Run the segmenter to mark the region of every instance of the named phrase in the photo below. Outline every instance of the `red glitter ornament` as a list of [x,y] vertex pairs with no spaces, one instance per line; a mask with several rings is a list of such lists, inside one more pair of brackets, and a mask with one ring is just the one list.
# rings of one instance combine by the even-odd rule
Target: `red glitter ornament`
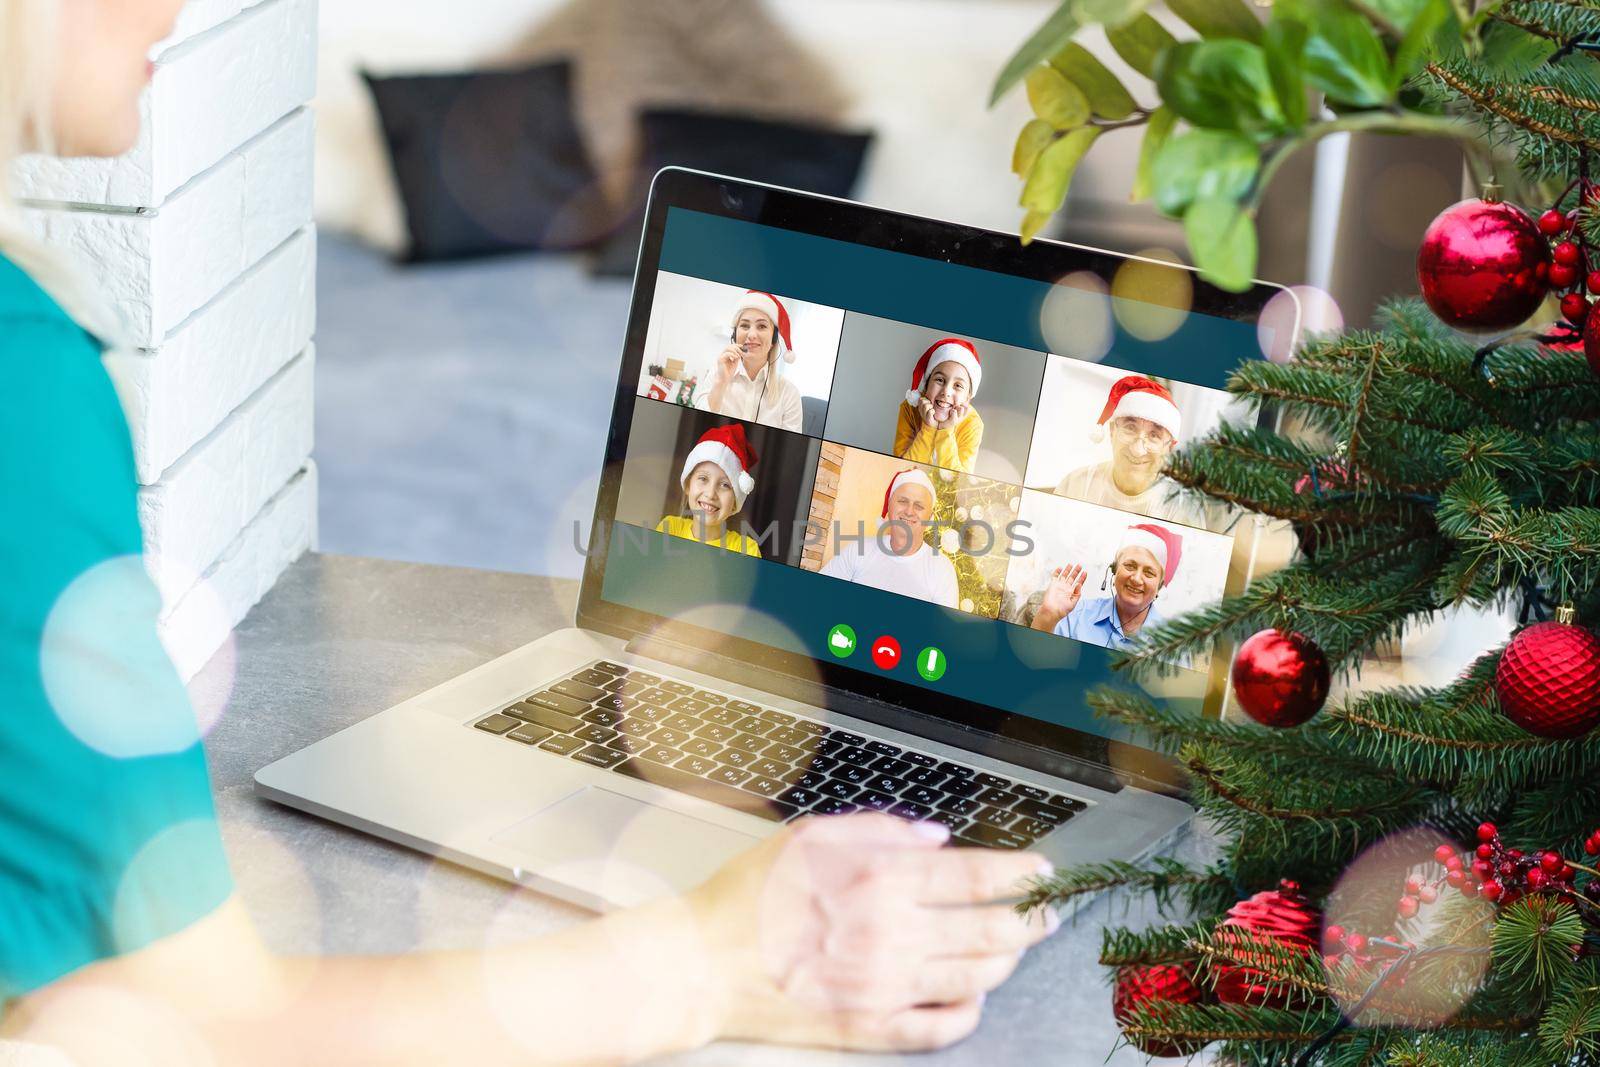
[[[1216,935],[1219,942],[1228,944],[1230,930],[1245,930],[1256,939],[1270,939],[1290,948],[1310,953],[1319,952],[1321,937],[1321,915],[1302,894],[1298,884],[1285,879],[1276,890],[1264,891],[1234,905],[1219,927]],[[1223,1003],[1286,1007],[1295,999],[1291,990],[1272,984],[1265,973],[1248,965],[1250,954],[1245,938],[1237,938],[1242,947],[1239,954],[1247,963],[1214,965],[1216,995]],[[1356,952],[1355,935],[1346,939],[1346,945]]]
[[1491,332],[1510,329],[1527,319],[1541,303],[1547,287],[1541,280],[1540,264],[1548,271],[1551,256],[1548,240],[1526,212],[1512,204],[1490,199],[1469,198],[1439,213],[1425,232],[1416,261],[1421,292],[1431,310],[1446,324],[1463,330]]
[[1564,607],[1558,611],[1558,621],[1539,623],[1521,630],[1503,652],[1495,674],[1495,688],[1503,714],[1532,734],[1549,739],[1570,739],[1586,733],[1600,722],[1600,638],[1588,629],[1574,624],[1572,608]]
[[[1192,1005],[1204,1000],[1204,992],[1195,981],[1191,968],[1180,963],[1122,967],[1117,973],[1112,999],[1114,1019],[1123,1026],[1131,1022],[1135,1011],[1145,1009],[1145,1015],[1159,1015],[1161,1004]],[[1129,1038],[1132,1044],[1146,1054],[1155,1057],[1176,1057],[1192,1055],[1206,1045],[1204,1041],[1176,1041],[1141,1035]]]
[[1304,635],[1269,629],[1254,634],[1240,646],[1232,667],[1232,679],[1236,700],[1252,718],[1265,725],[1280,728],[1298,726],[1314,716],[1326,700],[1330,685],[1329,666],[1320,648]]

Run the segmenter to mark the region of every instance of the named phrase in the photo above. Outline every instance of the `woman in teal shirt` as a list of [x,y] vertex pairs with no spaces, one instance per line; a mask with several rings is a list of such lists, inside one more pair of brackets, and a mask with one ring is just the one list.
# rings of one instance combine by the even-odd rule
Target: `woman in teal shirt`
[[[126,423],[102,361],[102,339],[115,338],[115,320],[50,252],[23,236],[16,208],[0,194],[0,529],[0,1036],[59,1046],[78,1064],[383,1064],[624,1062],[723,1037],[869,1048],[928,1048],[958,1039],[975,1027],[984,993],[1006,979],[1023,951],[1055,926],[1021,919],[1001,899],[1048,866],[1031,854],[941,849],[943,828],[875,815],[810,821],[756,847],[685,898],[609,916],[539,940],[491,949],[382,958],[288,959],[266,950],[233,892],[192,709],[156,635],[160,598],[142,569],[134,467]],[[21,149],[104,157],[127,151],[138,135],[139,95],[154,69],[145,56],[171,29],[182,0],[0,0],[0,176]]]

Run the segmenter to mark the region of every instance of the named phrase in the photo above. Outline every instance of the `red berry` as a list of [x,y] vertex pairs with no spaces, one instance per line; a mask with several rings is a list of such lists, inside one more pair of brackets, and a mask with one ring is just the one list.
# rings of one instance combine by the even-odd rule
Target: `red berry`
[[1590,305],[1588,299],[1579,293],[1574,292],[1566,294],[1562,299],[1560,304],[1563,315],[1571,322],[1582,325],[1587,316]]
[[1466,881],[1460,888],[1461,893],[1465,896],[1470,898],[1476,895],[1479,890],[1479,884],[1472,881]]
[[1420,890],[1422,884],[1421,879],[1415,876],[1411,876],[1406,879],[1405,884],[1405,894],[1415,896]]
[[1455,851],[1449,844],[1441,844],[1436,849],[1434,855],[1436,860],[1441,864],[1447,864],[1448,860],[1456,855]]
[[1498,866],[1497,871],[1501,878],[1508,880],[1514,878],[1518,872],[1517,864],[1512,860],[1508,859],[1502,861]]
[[1449,871],[1446,877],[1446,883],[1453,888],[1460,889],[1466,880],[1465,874],[1459,870]]
[[1498,831],[1494,824],[1487,822],[1482,822],[1477,829],[1476,836],[1480,842],[1491,842],[1497,837]]
[[1494,849],[1492,845],[1488,843],[1480,843],[1475,850],[1477,858],[1487,860],[1492,858]]
[[1600,293],[1600,270],[1590,271],[1585,282],[1590,293]]
[[1324,944],[1338,944],[1344,941],[1345,931],[1343,927],[1336,924],[1328,926],[1324,932]]
[[1548,236],[1555,236],[1566,228],[1567,222],[1565,214],[1557,209],[1552,208],[1542,213],[1537,222],[1537,226],[1542,233]]
[[1408,919],[1413,917],[1417,914],[1419,907],[1419,903],[1416,897],[1408,895],[1401,897],[1398,903],[1398,913],[1400,917]]
[[1549,875],[1541,868],[1536,867],[1527,872],[1526,879],[1527,886],[1532,890],[1538,890],[1546,887],[1550,880]]
[[1581,257],[1581,251],[1578,245],[1571,241],[1562,241],[1555,246],[1552,253],[1552,258],[1556,264],[1570,267],[1577,265]]
[[1475,859],[1472,864],[1472,874],[1481,880],[1490,877],[1493,870],[1493,866],[1489,861],[1480,859]]
[[1545,850],[1539,857],[1540,866],[1546,874],[1553,875],[1558,873],[1565,864],[1561,855],[1553,850]]
[[1566,266],[1559,264],[1552,264],[1548,269],[1545,275],[1545,282],[1550,289],[1558,291],[1571,287],[1579,278],[1578,269],[1574,266]]
[[1503,894],[1503,888],[1499,882],[1491,880],[1484,882],[1480,891],[1482,897],[1492,903],[1500,900]]
[[1356,933],[1346,935],[1345,942],[1348,949],[1352,952],[1358,953],[1364,950],[1367,945],[1367,939],[1363,934]]
[[1576,869],[1571,866],[1564,863],[1562,867],[1555,876],[1560,881],[1570,884],[1575,880],[1576,873]]
[[1432,885],[1423,885],[1419,891],[1419,899],[1424,903],[1430,904],[1436,901],[1438,895],[1436,887]]
[[1461,858],[1456,855],[1452,855],[1446,860],[1444,864],[1448,871],[1461,871],[1463,864]]

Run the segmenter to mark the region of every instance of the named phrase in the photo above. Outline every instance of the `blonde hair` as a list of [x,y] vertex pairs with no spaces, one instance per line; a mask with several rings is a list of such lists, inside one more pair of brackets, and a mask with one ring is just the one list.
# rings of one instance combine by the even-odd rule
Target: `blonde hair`
[[72,263],[30,233],[10,187],[14,161],[26,152],[54,154],[53,103],[59,20],[59,0],[0,0],[0,254],[13,262],[54,299],[79,324],[108,344],[121,340],[125,327],[113,309],[84,282]]

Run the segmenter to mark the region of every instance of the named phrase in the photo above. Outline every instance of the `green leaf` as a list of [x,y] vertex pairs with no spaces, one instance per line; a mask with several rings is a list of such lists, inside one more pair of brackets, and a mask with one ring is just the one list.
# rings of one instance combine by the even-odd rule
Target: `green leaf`
[[1212,130],[1191,130],[1168,141],[1157,152],[1153,168],[1156,203],[1167,215],[1180,216],[1192,201],[1204,198],[1241,199],[1254,182],[1260,161],[1259,151],[1254,142],[1241,134]]
[[1031,212],[1052,213],[1059,209],[1064,201],[1073,173],[1084,154],[1100,132],[1100,127],[1078,127],[1043,150],[1029,174],[1021,198],[1021,205]]
[[988,103],[991,107],[1025,77],[1028,72],[1057,52],[1069,41],[1079,28],[1079,24],[1071,9],[1071,0],[1063,0],[1060,6],[1008,61],[997,78]]
[[1051,58],[1050,65],[1059,71],[1083,91],[1094,114],[1112,121],[1123,120],[1135,110],[1136,103],[1117,77],[1096,57],[1075,40]]
[[1019,134],[1014,150],[1012,162],[1012,171],[1020,177],[1026,176],[1033,167],[1039,156],[1055,137],[1055,129],[1049,122],[1036,118],[1025,124]]
[[1170,136],[1177,117],[1169,108],[1162,106],[1151,113],[1142,139],[1137,169],[1130,195],[1131,202],[1140,202],[1150,197],[1154,188],[1154,167],[1158,155]]
[[1242,291],[1251,285],[1257,262],[1257,240],[1254,221],[1235,200],[1220,198],[1206,198],[1194,202],[1184,215],[1185,234],[1202,278],[1221,288],[1232,291]]
[[1287,125],[1268,71],[1266,55],[1262,47],[1235,38],[1181,43],[1162,53],[1155,78],[1163,103],[1192,125],[1271,135]]
[[1393,63],[1392,86],[1396,89],[1421,68],[1435,50],[1435,40],[1447,25],[1454,27],[1456,22],[1453,10],[1448,0],[1430,0],[1427,4],[1414,15],[1397,50]]
[[[1263,37],[1263,45],[1270,80],[1287,125],[1292,128],[1302,127],[1308,119],[1307,93],[1302,66],[1302,58],[1307,35],[1306,26],[1295,20],[1275,17],[1266,26]],[[1437,0],[1444,4],[1448,0]]]
[[1021,243],[1025,245],[1029,244],[1043,227],[1053,216],[1054,212],[1036,211],[1030,211],[1025,214],[1020,230]]
[[1373,27],[1365,18],[1334,0],[1304,0],[1293,7],[1305,11],[1309,34],[1304,55],[1304,64],[1307,80],[1330,98],[1330,102],[1362,107],[1376,107],[1387,103],[1392,95],[1388,57]]
[[1364,0],[1365,8],[1379,16],[1387,22],[1402,35],[1408,33],[1418,16],[1423,15],[1432,4],[1430,0]]
[[1053,67],[1041,66],[1028,73],[1026,81],[1027,95],[1035,114],[1056,128],[1064,130],[1083,125],[1090,119],[1090,104],[1084,92]]
[[1108,41],[1120,57],[1133,69],[1144,76],[1153,78],[1157,59],[1165,49],[1177,43],[1175,38],[1169,31],[1150,15],[1142,13],[1123,25],[1107,27],[1106,34]]
[[1103,24],[1115,25],[1124,22],[1143,10],[1147,5],[1148,0],[1071,0],[1071,9],[1082,25]]
[[1206,38],[1234,38],[1254,43],[1261,41],[1262,25],[1245,0],[1168,0],[1167,6],[1172,12]]

